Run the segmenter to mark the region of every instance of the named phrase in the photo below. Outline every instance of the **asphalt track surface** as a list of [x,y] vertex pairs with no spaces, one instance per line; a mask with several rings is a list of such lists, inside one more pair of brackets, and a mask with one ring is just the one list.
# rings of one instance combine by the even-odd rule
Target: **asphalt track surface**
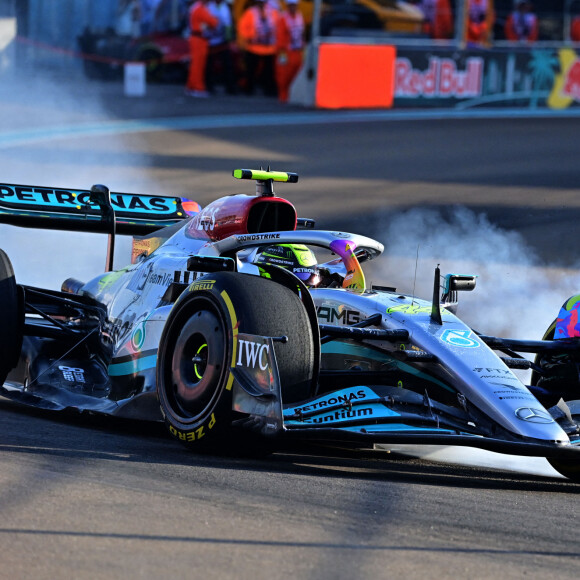
[[[168,439],[160,425],[34,412],[0,401],[0,578],[282,578],[334,579],[375,578],[577,578],[580,559],[576,530],[578,486],[559,477],[429,462],[395,453],[369,452],[355,454],[335,449],[287,448],[265,460],[196,456]],[[519,233],[544,264],[573,268],[579,209],[577,157],[580,119],[423,119],[418,121],[340,118],[314,123],[301,121],[306,111],[264,99],[217,97],[205,102],[185,100],[178,87],[151,87],[144,100],[125,99],[118,84],[52,82],[49,90],[39,80],[23,85],[13,78],[0,89],[3,117],[0,138],[1,181],[87,188],[95,181],[110,184],[111,188],[152,193],[189,193],[204,204],[220,194],[245,190],[230,177],[232,168],[271,164],[274,168],[298,171],[300,184],[283,190],[305,217],[316,217],[320,227],[376,231],[376,218],[418,207],[432,207],[443,213],[456,203],[487,214],[492,223]],[[124,132],[122,127],[105,135],[89,128],[129,120],[224,117],[234,119],[257,114],[272,120],[268,125],[177,130],[159,122],[154,129]],[[6,228],[1,229],[2,246],[13,244]],[[42,246],[36,237],[30,244],[31,258]],[[82,127],[76,135],[63,135],[63,127]],[[26,269],[16,263],[17,275]]]

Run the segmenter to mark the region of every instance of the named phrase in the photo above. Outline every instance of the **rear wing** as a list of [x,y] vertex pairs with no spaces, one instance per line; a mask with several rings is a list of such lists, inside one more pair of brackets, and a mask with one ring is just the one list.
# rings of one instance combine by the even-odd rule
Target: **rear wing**
[[[111,225],[99,204],[94,201],[89,190],[68,189],[10,184],[0,184],[0,222],[23,227],[88,232],[110,233]],[[135,235],[145,235],[166,226],[175,224],[200,211],[196,203],[176,197],[169,197],[110,192],[110,205],[114,211],[116,232],[120,234]]]

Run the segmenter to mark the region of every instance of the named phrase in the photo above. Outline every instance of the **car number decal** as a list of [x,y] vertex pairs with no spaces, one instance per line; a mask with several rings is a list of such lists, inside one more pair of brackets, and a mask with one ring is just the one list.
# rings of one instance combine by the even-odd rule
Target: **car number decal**
[[444,331],[440,337],[442,341],[457,347],[470,348],[475,348],[480,346],[480,343],[472,337],[473,333],[469,330],[453,329],[449,329]]

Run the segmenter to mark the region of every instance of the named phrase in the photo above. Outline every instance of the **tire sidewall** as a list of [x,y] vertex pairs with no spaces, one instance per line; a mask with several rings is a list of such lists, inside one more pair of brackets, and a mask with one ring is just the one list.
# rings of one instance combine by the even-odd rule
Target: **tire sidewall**
[[[221,433],[225,433],[231,422],[232,397],[231,386],[227,390],[234,336],[234,330],[226,304],[219,291],[219,285],[214,289],[199,289],[205,286],[193,283],[182,295],[173,308],[164,329],[160,343],[157,373],[158,396],[161,410],[170,433],[173,437],[186,444],[196,443],[201,444],[203,439],[217,439]],[[222,370],[218,381],[216,381],[214,393],[209,404],[198,416],[189,418],[181,416],[177,413],[167,392],[166,383],[171,370],[171,362],[172,352],[183,326],[198,309],[208,307],[213,309],[222,322],[225,338],[224,353],[222,363]],[[216,277],[205,279],[208,287]],[[216,280],[213,284],[220,284]]]
[[[265,336],[281,336],[289,330],[291,345],[275,345],[282,387],[287,389],[287,397],[302,400],[310,395],[315,356],[314,341],[307,312],[297,295],[286,287],[267,279],[252,275],[228,272],[220,272],[203,276],[190,285],[178,298],[169,316],[160,341],[157,372],[157,387],[160,406],[171,435],[187,445],[200,449],[215,444],[223,444],[232,431],[232,419],[240,416],[232,410],[233,371],[236,361],[237,334],[241,333]],[[168,359],[180,329],[195,312],[200,304],[210,304],[222,322],[226,341],[223,357],[223,370],[210,405],[194,420],[177,416],[172,411],[170,397],[167,392]],[[286,395],[283,389],[283,400]]]
[[17,365],[22,346],[24,325],[24,302],[22,289],[17,286],[11,262],[5,252],[0,249],[0,351],[2,355],[0,362],[0,387],[4,382],[9,371]]

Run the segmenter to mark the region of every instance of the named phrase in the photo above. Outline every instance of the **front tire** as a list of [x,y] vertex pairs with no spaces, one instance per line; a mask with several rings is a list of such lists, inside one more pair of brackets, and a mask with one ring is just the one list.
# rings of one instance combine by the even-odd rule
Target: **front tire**
[[559,459],[547,458],[551,466],[559,473],[565,477],[576,483],[580,483],[580,463],[569,459]]
[[[546,458],[551,466],[563,476],[575,482],[580,483],[580,458]],[[580,430],[580,400],[574,400],[572,401],[566,401],[569,413],[562,426],[568,432],[572,432],[576,429],[576,439],[579,428]],[[571,418],[572,424],[569,423]]]
[[174,306],[166,324],[160,343],[157,371],[157,387],[160,406],[171,435],[192,449],[203,451],[254,454],[270,449],[264,436],[232,426],[232,422],[244,417],[232,410],[232,360],[238,333],[266,336],[289,336],[286,344],[276,343],[275,348],[284,402],[293,402],[305,399],[311,394],[314,378],[314,340],[306,310],[299,298],[292,290],[264,278],[237,273],[221,272],[198,279],[183,293]]
[[[578,377],[577,357],[566,354],[558,354],[554,355],[549,353],[537,354],[534,363],[543,370],[544,374],[533,371],[530,384],[539,386],[549,391],[554,389],[554,395],[544,398],[538,398],[547,409],[559,403],[561,392],[568,392],[571,397],[577,396],[580,392],[580,385]],[[574,459],[564,458],[546,458],[551,466],[563,476],[575,482],[580,482],[580,462]],[[564,400],[568,407],[572,420],[576,425],[576,429],[580,428],[580,400]],[[557,318],[550,325],[543,335],[542,340],[554,340]],[[569,426],[569,419],[565,419],[566,424],[574,430],[574,425]],[[565,429],[568,433],[571,429]]]

